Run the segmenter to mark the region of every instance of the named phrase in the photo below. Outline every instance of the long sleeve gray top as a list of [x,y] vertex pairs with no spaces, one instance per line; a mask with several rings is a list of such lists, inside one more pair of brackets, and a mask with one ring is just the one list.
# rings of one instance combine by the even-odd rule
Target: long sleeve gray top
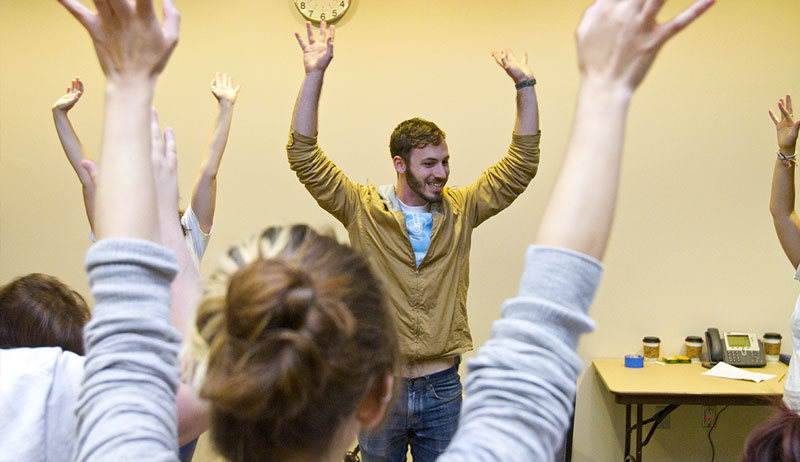
[[[503,317],[494,324],[492,337],[469,363],[466,393],[459,430],[439,461],[551,461],[568,427],[576,389],[576,379],[583,366],[575,350],[580,335],[595,328],[587,313],[601,276],[602,265],[594,258],[563,249],[532,246],[527,252],[519,294],[504,304]],[[146,241],[116,239],[99,242],[88,251],[86,263],[97,306],[93,320],[87,327],[87,363],[79,407],[78,441],[76,460],[121,460],[178,461],[174,396],[178,383],[177,357],[179,337],[169,324],[169,283],[177,268],[169,251]]]

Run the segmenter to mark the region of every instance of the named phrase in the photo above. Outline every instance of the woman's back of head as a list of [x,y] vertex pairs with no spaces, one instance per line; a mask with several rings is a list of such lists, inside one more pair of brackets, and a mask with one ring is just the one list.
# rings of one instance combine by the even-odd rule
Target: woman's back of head
[[395,333],[380,285],[362,258],[352,249],[301,225],[267,229],[260,236],[229,250],[209,282],[199,307],[192,353],[197,365],[195,381],[201,395],[212,403],[212,439],[219,452],[230,460],[278,460],[288,457],[322,455],[328,450],[342,422],[354,414],[359,404],[373,387],[385,383],[384,378],[394,373],[397,365],[397,351]]
[[32,273],[14,280],[0,288],[0,348],[42,347],[57,346],[80,355],[84,354],[83,337],[83,328],[92,315],[82,296],[53,276],[36,273]]
[[759,424],[751,430],[745,441],[742,462],[770,462],[774,461],[795,462],[800,462],[800,415],[790,409],[782,401],[777,404],[777,410],[771,418]]

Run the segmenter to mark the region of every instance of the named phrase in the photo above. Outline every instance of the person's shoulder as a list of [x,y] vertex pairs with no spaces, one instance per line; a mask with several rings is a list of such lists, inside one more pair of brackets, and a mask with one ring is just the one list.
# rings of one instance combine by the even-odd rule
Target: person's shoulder
[[38,347],[34,348],[24,348],[0,349],[0,363],[2,367],[2,382],[7,386],[12,386],[21,380],[27,383],[31,393],[35,393],[34,389],[48,388],[50,382],[71,383],[79,383],[83,374],[85,358],[70,351],[66,351],[58,347]]
[[22,348],[0,349],[0,361],[5,365],[13,364],[18,365],[23,365],[28,369],[32,369],[46,367],[51,367],[55,364],[60,362],[65,364],[78,366],[82,369],[85,358],[73,352],[64,350],[59,347],[41,347],[27,348]]

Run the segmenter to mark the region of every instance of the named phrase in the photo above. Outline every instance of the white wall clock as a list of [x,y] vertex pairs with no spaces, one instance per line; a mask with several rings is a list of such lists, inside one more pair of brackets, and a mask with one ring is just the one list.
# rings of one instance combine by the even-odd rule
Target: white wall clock
[[298,10],[305,19],[317,23],[322,21],[331,22],[337,21],[348,9],[350,5],[350,0],[293,0]]

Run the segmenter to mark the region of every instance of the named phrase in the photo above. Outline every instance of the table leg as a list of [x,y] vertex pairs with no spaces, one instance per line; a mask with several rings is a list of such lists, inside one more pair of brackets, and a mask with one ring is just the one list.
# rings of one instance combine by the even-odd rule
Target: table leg
[[642,424],[643,416],[643,404],[637,404],[637,413],[636,436],[636,462],[642,462],[642,442],[643,422]]
[[631,404],[625,404],[626,409],[625,444],[624,460],[628,460],[631,453],[630,448],[632,427],[631,426]]

